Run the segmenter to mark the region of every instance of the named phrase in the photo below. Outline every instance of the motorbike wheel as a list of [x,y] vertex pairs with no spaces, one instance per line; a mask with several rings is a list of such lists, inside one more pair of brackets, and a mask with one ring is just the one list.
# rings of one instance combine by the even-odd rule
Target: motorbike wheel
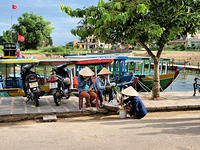
[[70,94],[66,96],[66,99],[69,99],[70,98]]
[[37,96],[34,97],[35,106],[38,107],[39,105],[39,97]]
[[38,107],[39,105],[39,100],[37,99],[35,99],[35,106]]
[[54,101],[57,107],[58,106],[59,106],[61,102],[61,98],[56,96],[56,94],[54,94],[53,98],[54,96]]
[[32,96],[32,100],[35,102],[35,106],[38,107],[39,105],[39,97],[38,93],[36,94],[35,92]]

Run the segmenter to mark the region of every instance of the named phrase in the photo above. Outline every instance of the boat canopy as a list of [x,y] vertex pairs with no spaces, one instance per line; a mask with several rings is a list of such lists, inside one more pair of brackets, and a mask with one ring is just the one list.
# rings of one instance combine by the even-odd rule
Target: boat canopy
[[9,65],[17,64],[15,65],[19,64],[18,65],[22,64],[35,63],[39,63],[39,60],[35,59],[0,59],[0,66]]
[[103,64],[110,63],[114,61],[113,59],[104,59],[96,58],[92,58],[76,57],[78,58],[58,59],[54,59],[40,60],[39,63],[41,65],[51,65],[66,64],[70,64],[85,65],[94,65]]

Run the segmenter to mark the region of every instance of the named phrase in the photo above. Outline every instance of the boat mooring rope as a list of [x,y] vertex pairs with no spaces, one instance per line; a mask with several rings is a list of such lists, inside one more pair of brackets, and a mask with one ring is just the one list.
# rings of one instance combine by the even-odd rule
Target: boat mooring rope
[[[152,89],[150,89],[139,80],[138,82],[139,84],[143,89],[144,90],[147,92],[149,92],[150,91],[151,93],[151,90]],[[147,91],[148,89],[149,91]]]

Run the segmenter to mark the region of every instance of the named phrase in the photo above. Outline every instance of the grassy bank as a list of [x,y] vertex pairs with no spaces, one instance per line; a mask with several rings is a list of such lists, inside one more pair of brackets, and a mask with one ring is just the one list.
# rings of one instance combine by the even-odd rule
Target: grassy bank
[[[85,49],[71,48],[64,46],[57,46],[55,47],[41,47],[37,49],[32,49],[21,51],[23,55],[24,54],[53,54],[51,55],[56,54],[60,55],[67,54],[81,54],[94,53],[101,54],[100,51],[104,50],[105,55],[106,54],[106,50],[111,50],[109,49]],[[164,47],[164,51],[167,52],[169,51],[171,53],[172,51],[172,53],[176,51],[195,52],[200,52],[200,46],[198,47],[186,47],[185,45],[179,44],[177,45],[167,45]],[[157,51],[158,47],[158,46],[153,45],[155,46],[150,46],[150,49],[153,51]],[[134,51],[146,51],[138,48],[136,48],[131,51],[134,53]],[[3,53],[2,48],[3,50],[3,46],[0,45],[0,54],[2,55]]]

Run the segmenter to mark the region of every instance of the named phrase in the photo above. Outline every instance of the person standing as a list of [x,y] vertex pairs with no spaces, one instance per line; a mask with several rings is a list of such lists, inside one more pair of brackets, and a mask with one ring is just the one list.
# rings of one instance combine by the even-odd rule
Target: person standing
[[113,73],[108,70],[109,69],[103,68],[98,74],[98,76],[96,80],[95,81],[95,85],[100,101],[100,106],[102,107],[103,102],[104,104],[103,100],[103,96],[106,94],[109,94],[109,101],[113,100],[114,94],[113,90],[111,89],[111,85],[108,79],[108,76],[112,74]]
[[20,48],[17,48],[16,53],[16,57],[18,58],[22,58],[22,55],[20,51]]
[[97,98],[97,94],[94,92],[93,91],[94,86],[91,78],[94,74],[94,73],[89,67],[85,67],[85,68],[80,71],[79,70],[78,82],[78,86],[79,96],[86,99],[86,104],[85,102],[86,108],[89,108],[91,105],[91,101]]

